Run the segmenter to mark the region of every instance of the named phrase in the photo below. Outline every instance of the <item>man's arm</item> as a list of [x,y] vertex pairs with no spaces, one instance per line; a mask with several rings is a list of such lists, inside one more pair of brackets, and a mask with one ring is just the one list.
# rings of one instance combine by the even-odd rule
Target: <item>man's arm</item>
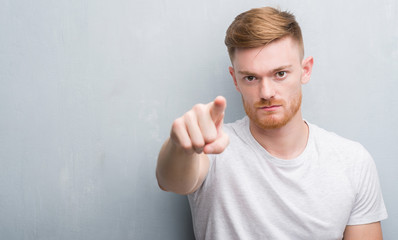
[[156,175],[159,185],[162,190],[169,191],[185,195],[193,192],[200,187],[204,180],[209,168],[209,157],[205,154],[217,154],[223,152],[229,141],[227,135],[223,132],[221,127],[223,122],[224,112],[226,105],[226,101],[224,97],[217,97],[214,101],[205,105],[201,104],[196,105],[189,111],[173,122],[170,136],[163,145],[160,151],[157,164]]
[[374,223],[359,225],[347,225],[344,233],[344,240],[383,240],[381,226],[380,222],[376,222]]
[[182,148],[173,143],[170,137],[164,144],[159,154],[157,167],[156,171],[156,175],[158,182],[160,188],[165,191],[170,191],[179,194],[185,195],[195,191],[202,183],[208,171],[209,165],[209,160],[206,154],[188,153]]

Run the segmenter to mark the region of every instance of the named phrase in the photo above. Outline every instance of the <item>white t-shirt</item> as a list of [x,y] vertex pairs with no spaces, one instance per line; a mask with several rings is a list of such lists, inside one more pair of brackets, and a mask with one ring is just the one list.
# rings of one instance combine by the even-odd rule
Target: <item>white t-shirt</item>
[[224,131],[230,136],[230,143],[223,153],[216,155],[210,155],[210,168],[205,180],[199,189],[188,196],[192,214],[196,240],[255,239],[304,239],[331,240],[342,239],[346,225],[355,225],[375,222],[388,218],[381,192],[375,165],[372,158],[362,145],[326,131],[309,123],[309,136],[306,148],[300,156],[291,160],[284,160],[271,156],[254,138],[249,131],[249,119],[246,117],[241,120],[224,126]]

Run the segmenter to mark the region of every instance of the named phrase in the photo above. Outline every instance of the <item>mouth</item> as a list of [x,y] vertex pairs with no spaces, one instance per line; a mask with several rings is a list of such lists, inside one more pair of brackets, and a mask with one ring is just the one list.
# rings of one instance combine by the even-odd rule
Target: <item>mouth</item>
[[280,108],[282,105],[273,105],[269,106],[264,106],[258,108],[265,111],[274,111]]

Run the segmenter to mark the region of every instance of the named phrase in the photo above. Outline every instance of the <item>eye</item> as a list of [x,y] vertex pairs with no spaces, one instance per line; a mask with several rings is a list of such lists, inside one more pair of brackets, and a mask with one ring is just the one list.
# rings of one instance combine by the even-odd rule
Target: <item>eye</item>
[[257,79],[256,78],[255,76],[247,76],[243,78],[245,79],[245,80],[250,82]]
[[280,71],[276,73],[276,76],[278,79],[282,79],[286,77],[287,73],[286,71]]

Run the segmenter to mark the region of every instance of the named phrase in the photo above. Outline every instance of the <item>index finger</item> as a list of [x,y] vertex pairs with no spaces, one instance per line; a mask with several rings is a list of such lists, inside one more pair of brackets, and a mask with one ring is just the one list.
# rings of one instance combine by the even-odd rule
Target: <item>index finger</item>
[[223,118],[225,109],[226,109],[226,100],[223,96],[219,96],[215,98],[215,100],[211,103],[210,110],[210,114],[213,121],[214,123],[218,122]]

